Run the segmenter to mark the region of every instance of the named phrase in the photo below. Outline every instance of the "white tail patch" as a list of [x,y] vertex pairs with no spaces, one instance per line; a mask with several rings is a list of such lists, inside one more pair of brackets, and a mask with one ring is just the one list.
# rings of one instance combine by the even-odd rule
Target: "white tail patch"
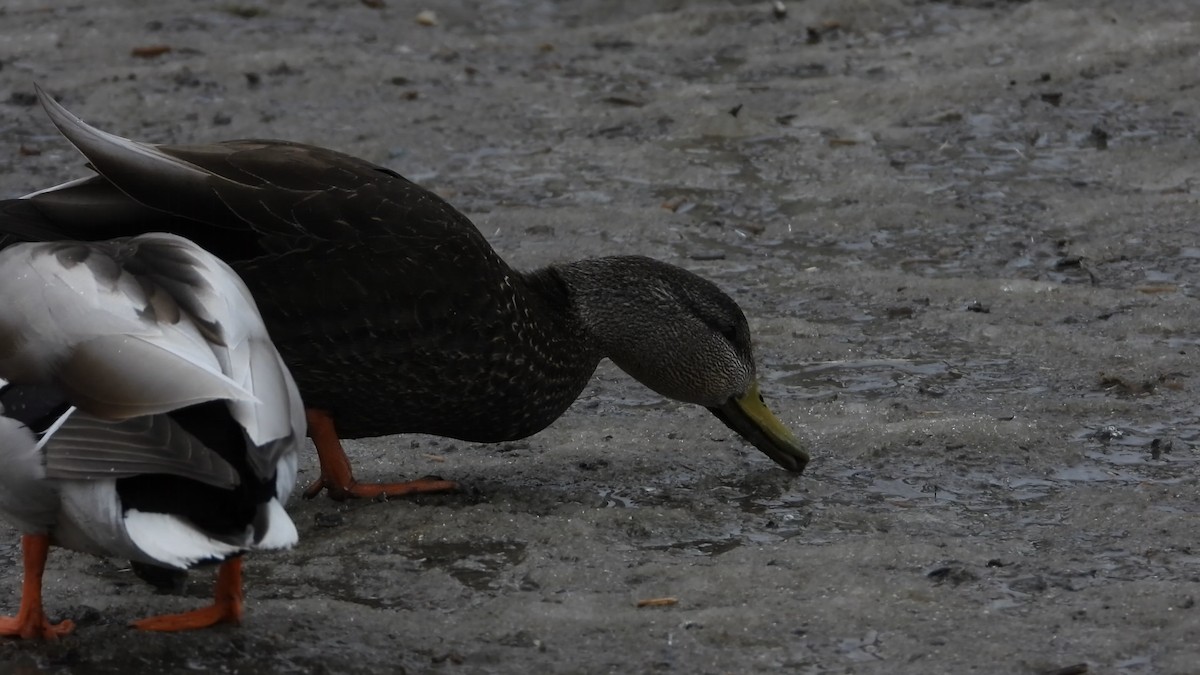
[[278,499],[272,498],[267,504],[267,531],[260,542],[255,545],[255,549],[285,549],[294,546],[298,540],[298,532],[293,522]]
[[244,551],[245,547],[235,546],[212,538],[181,518],[168,514],[143,512],[131,509],[125,513],[124,524],[130,540],[143,552],[163,565],[182,569],[186,569],[203,560],[223,560],[233,555]]

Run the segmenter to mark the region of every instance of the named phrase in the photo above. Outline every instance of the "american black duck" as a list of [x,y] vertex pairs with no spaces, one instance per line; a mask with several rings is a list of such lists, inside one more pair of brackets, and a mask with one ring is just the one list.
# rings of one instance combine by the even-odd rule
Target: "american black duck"
[[439,197],[385,168],[332,150],[283,141],[237,140],[205,145],[156,146],[125,139],[88,126],[39,89],[39,99],[57,128],[85,155],[96,174],[0,204],[0,228],[11,239],[102,239],[155,230],[186,236],[230,263],[250,287],[276,344],[295,377],[308,411],[309,432],[319,452],[323,477],[307,491],[310,496],[324,487],[337,499],[450,487],[443,481],[372,485],[356,483],[338,439],[420,432],[479,442],[496,442],[524,438],[551,424],[577,397],[605,356],[645,385],[667,397],[704,406],[788,471],[802,472],[810,456],[801,444],[764,405],[757,383],[748,324],[737,303],[710,282],[678,267],[636,255],[587,259],[528,272],[513,271],[464,216]]

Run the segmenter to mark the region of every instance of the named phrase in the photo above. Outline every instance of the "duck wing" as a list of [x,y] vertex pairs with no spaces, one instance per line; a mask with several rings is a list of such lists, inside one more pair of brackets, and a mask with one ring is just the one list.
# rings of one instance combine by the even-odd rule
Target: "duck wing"
[[115,422],[93,416],[75,409],[61,426],[48,432],[42,443],[46,478],[69,480],[113,480],[145,474],[175,475],[219,488],[231,489],[239,484],[239,476],[234,467],[186,431],[168,415],[151,415]]
[[173,278],[139,272],[139,243],[118,241],[99,243],[57,242],[18,244],[0,252],[0,374],[15,382],[58,382],[76,404],[99,416],[114,419],[161,413],[203,401],[216,399],[253,400],[254,396],[223,373],[212,346],[222,343],[220,322],[204,312],[202,297],[215,291],[208,281],[180,261],[170,268]]
[[230,263],[311,248],[321,242],[358,243],[378,236],[441,240],[466,238],[472,246],[490,248],[468,219],[443,200],[388,169],[333,150],[291,142],[268,140],[237,140],[205,145],[159,146],[131,140],[89,126],[39,89],[39,98],[51,120],[101,176],[74,181],[26,196],[29,204],[0,206],[5,221],[0,226],[14,237],[42,238],[47,231],[85,240],[166,230],[187,237]]

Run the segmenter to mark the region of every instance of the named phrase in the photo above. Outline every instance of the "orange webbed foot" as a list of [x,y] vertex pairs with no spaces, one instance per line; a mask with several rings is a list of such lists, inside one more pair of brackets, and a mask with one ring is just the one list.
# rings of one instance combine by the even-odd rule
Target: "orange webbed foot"
[[140,630],[162,632],[177,632],[205,628],[224,623],[240,624],[243,612],[240,606],[236,607],[221,603],[215,603],[209,606],[187,612],[155,616],[131,622],[131,626]]
[[400,497],[418,494],[430,494],[456,492],[460,490],[459,483],[434,477],[429,477],[410,481],[394,483],[361,483],[352,479],[346,484],[338,484],[323,477],[312,482],[304,491],[303,496],[307,499],[314,498],[327,488],[330,498],[340,502],[350,498],[371,499]]
[[306,487],[302,495],[310,500],[326,488],[332,500],[343,501],[350,498],[370,499],[396,497],[418,494],[453,492],[460,489],[457,483],[433,477],[398,483],[360,483],[354,479],[350,463],[346,456],[336,431],[333,418],[328,411],[307,407],[306,414],[309,435],[317,449],[322,476]]
[[49,537],[45,534],[24,534],[21,539],[22,547],[24,574],[20,607],[15,617],[0,617],[0,636],[19,637],[23,639],[55,640],[72,632],[75,626],[71,620],[65,620],[56,624],[50,623],[45,615],[42,603],[42,581],[45,565],[49,550]]
[[74,622],[67,620],[52,624],[41,612],[31,613],[27,615],[14,617],[0,617],[0,636],[30,639],[55,640],[71,633],[75,628]]
[[163,632],[177,632],[205,628],[224,623],[240,624],[244,611],[244,601],[242,587],[242,559],[238,556],[221,564],[214,590],[214,601],[212,605],[187,612],[150,617],[132,622],[131,626],[141,630]]

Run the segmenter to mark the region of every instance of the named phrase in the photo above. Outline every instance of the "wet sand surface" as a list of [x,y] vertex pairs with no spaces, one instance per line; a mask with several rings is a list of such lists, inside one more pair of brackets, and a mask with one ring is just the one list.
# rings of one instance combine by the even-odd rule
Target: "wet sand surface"
[[[12,0],[0,4],[0,196],[15,196],[83,174],[81,160],[47,123],[32,97],[36,80],[89,122],[129,137],[175,143],[267,136],[317,143],[375,160],[440,193],[470,216],[506,259],[522,269],[588,255],[646,253],[709,276],[739,300],[752,322],[764,391],[775,412],[811,445],[814,460],[803,477],[783,472],[701,409],[665,401],[606,364],[575,406],[548,430],[521,442],[486,446],[417,435],[349,443],[361,479],[437,474],[464,484],[464,493],[385,503],[292,502],[303,542],[293,552],[249,558],[245,625],[183,635],[147,635],[125,628],[131,618],[194,607],[209,597],[208,573],[193,573],[186,596],[157,595],[118,562],[54,551],[45,577],[48,612],[78,621],[76,634],[55,644],[0,643],[2,673],[396,673],[1200,673],[1196,363],[1200,345],[1197,141],[1200,23],[1192,2],[821,0],[788,3],[782,18],[765,2],[512,1],[451,3],[301,1],[66,3]],[[0,535],[0,609],[15,612],[21,580],[16,532]],[[670,597],[676,604],[638,608],[639,600]],[[436,10],[436,26],[416,21],[424,9]],[[316,458],[306,455],[302,480],[313,477]]]

